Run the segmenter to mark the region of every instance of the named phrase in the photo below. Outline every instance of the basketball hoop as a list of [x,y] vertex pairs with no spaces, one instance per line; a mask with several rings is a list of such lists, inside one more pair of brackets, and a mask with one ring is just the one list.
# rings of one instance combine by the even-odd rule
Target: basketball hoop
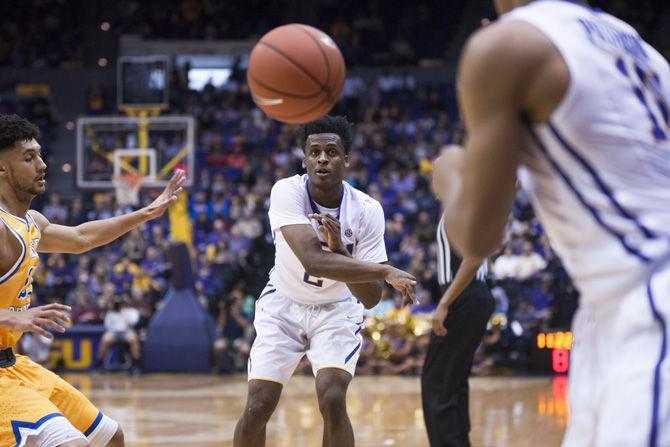
[[124,174],[120,174],[112,176],[112,181],[116,194],[117,206],[135,206],[139,204],[139,193],[145,176],[125,173]]

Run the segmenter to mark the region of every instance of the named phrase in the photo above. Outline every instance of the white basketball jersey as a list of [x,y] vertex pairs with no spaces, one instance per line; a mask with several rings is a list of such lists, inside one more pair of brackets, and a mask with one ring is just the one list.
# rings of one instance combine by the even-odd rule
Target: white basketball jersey
[[270,274],[270,283],[282,294],[298,302],[305,304],[321,304],[339,301],[353,296],[345,283],[324,278],[320,278],[307,275],[303,266],[284,238],[281,230],[283,226],[299,224],[310,224],[322,243],[322,249],[328,251],[327,244],[318,232],[318,224],[306,216],[310,214],[331,214],[340,220],[342,240],[354,258],[358,260],[379,263],[386,262],[387,258],[384,241],[385,221],[381,204],[364,193],[343,182],[342,195],[339,208],[331,210],[321,207],[311,199],[307,186],[308,178],[306,174],[279,180],[272,188],[269,213],[270,223],[276,250],[275,265]]
[[631,26],[604,12],[565,1],[543,0],[518,8],[503,16],[502,20],[517,20],[530,23],[548,36],[565,60],[571,77],[567,93],[547,124],[529,126],[519,175],[523,186],[531,196],[534,207],[554,246],[582,294],[583,303],[622,292],[646,279],[650,270],[667,261],[670,250],[670,155],[668,106],[670,102],[670,72],[667,61],[640,37]]

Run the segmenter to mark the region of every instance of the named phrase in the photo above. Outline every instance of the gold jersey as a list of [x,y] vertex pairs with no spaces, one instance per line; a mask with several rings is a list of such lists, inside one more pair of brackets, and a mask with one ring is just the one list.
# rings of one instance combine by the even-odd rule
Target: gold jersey
[[[0,208],[0,225],[5,225],[9,231],[10,237],[14,237],[20,242],[21,252],[10,270],[0,276],[0,309],[15,311],[25,311],[30,307],[33,285],[33,276],[39,262],[39,258],[37,250],[41,234],[39,229],[29,212],[24,218],[15,216]],[[22,332],[15,332],[5,328],[0,328],[0,350],[14,346],[21,336]]]

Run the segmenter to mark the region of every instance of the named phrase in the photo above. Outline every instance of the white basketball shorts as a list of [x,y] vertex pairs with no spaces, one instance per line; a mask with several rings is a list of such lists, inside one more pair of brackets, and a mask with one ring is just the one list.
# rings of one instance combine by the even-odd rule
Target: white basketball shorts
[[278,292],[272,285],[268,284],[257,300],[254,324],[257,334],[251,350],[248,365],[248,379],[268,380],[282,384],[287,383],[304,354],[310,360],[314,376],[322,368],[337,368],[345,370],[353,376],[362,343],[363,316],[364,306],[354,297],[334,303],[315,305],[305,305],[294,301]]
[[573,322],[573,348],[571,353],[568,392],[570,411],[568,425],[562,447],[670,447],[670,367],[668,342],[670,317],[670,269],[666,267],[650,275],[647,280],[631,290],[589,306],[589,296],[582,296],[583,302]]

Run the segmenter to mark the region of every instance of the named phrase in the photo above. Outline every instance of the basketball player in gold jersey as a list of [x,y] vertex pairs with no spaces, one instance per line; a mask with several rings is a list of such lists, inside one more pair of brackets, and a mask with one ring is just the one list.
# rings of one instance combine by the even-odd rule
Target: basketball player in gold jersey
[[124,215],[71,227],[52,224],[40,213],[29,209],[33,197],[45,192],[46,184],[45,179],[46,165],[41,157],[38,128],[26,120],[15,115],[0,115],[0,428],[0,447],[13,446],[33,446],[38,447],[123,446],[123,432],[116,422],[102,413],[81,393],[56,375],[23,356],[14,354],[12,349],[22,334],[27,331],[50,337],[48,330],[63,332],[70,308],[58,303],[30,309],[33,276],[38,264],[38,252],[82,253],[111,242],[142,223],[160,216],[175,202],[185,178],[184,171],[177,171],[161,195],[149,206]]

